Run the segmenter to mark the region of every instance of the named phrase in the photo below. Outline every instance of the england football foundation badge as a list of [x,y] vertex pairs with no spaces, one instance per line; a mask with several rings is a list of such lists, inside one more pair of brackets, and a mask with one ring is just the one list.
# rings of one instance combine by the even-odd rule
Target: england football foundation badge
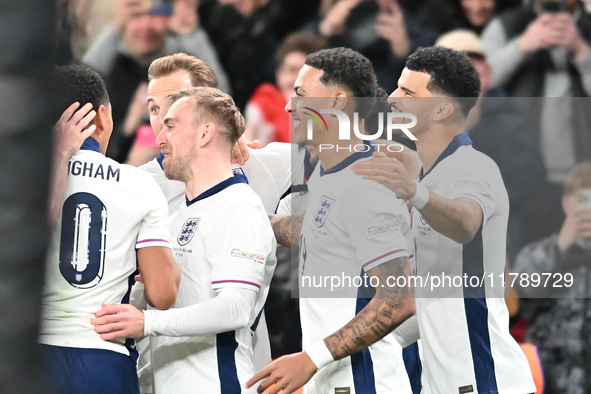
[[318,228],[323,226],[328,215],[332,207],[336,200],[323,195],[321,199],[320,205],[318,209],[314,216],[314,223]]
[[193,237],[198,226],[200,222],[200,218],[191,218],[187,219],[177,237],[177,241],[180,246],[183,246],[189,243]]

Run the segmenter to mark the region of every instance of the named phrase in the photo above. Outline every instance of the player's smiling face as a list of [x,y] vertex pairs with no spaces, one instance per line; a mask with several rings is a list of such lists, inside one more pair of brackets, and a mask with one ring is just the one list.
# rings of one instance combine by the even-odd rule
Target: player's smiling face
[[161,110],[166,102],[168,96],[181,90],[193,87],[192,86],[190,76],[188,72],[184,70],[179,70],[171,74],[151,80],[147,88],[148,108],[150,116],[150,123],[156,136],[160,134],[162,127],[163,116],[167,113]]
[[[329,108],[322,98],[332,97],[335,89],[325,85],[320,81],[323,71],[304,64],[300,71],[294,85],[294,95],[285,108],[286,112],[291,113],[292,127],[293,134],[295,138],[295,142],[300,145],[314,143],[307,140],[307,120],[311,118],[303,112],[310,112],[303,107],[311,108],[317,111]],[[313,122],[313,131],[316,138],[322,131],[316,122]]]
[[164,118],[164,127],[161,133],[157,136],[156,142],[164,155],[163,164],[165,174],[167,178],[184,182],[191,180],[192,175],[190,163],[195,155],[195,138],[197,128],[193,120],[195,109],[195,100],[188,97],[183,97],[175,102],[169,109]]

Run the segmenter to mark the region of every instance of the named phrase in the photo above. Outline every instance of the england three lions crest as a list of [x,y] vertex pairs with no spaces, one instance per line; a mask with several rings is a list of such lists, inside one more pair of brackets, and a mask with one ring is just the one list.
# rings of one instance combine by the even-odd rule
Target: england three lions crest
[[191,241],[200,222],[200,218],[190,218],[187,219],[177,237],[177,241],[180,246],[183,246],[187,244]]
[[316,212],[314,216],[314,223],[318,228],[323,226],[330,211],[332,207],[336,200],[323,195],[321,199],[320,205]]

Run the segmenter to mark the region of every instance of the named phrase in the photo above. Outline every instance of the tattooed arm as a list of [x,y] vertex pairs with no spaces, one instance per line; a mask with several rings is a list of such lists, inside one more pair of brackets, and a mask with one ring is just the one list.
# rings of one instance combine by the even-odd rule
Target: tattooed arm
[[295,248],[299,247],[299,239],[304,216],[303,212],[302,214],[282,215],[277,215],[275,214],[269,215],[273,230],[278,243],[284,246]]
[[[398,287],[378,286],[374,298],[348,323],[342,328],[323,340],[333,356],[334,360],[338,360],[360,351],[378,341],[391,332],[415,312],[415,306],[412,289],[407,287],[402,288]],[[368,272],[369,277],[377,277],[380,283],[386,283],[388,277],[410,276],[410,269],[407,257],[401,257],[376,267]]]
[[[374,298],[348,323],[341,329],[324,339],[324,344],[334,360],[338,360],[364,349],[381,339],[392,331],[404,321],[414,314],[415,308],[412,288],[378,286]],[[310,380],[318,369],[316,365],[304,350],[298,353],[281,357],[256,374],[247,382],[246,386],[250,387],[260,380],[265,378],[256,391],[260,394],[275,382],[275,386],[268,393],[274,394],[283,390],[289,394]],[[367,272],[370,277],[377,277],[380,283],[387,283],[387,277],[410,276],[408,257],[401,257],[380,265]]]

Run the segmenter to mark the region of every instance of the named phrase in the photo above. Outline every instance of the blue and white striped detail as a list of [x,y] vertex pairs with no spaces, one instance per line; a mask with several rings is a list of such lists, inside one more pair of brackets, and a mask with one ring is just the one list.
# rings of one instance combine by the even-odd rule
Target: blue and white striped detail
[[234,331],[228,331],[216,335],[216,344],[218,371],[220,386],[220,394],[241,394],[241,386],[238,378],[235,353],[238,345]]
[[170,247],[169,241],[165,239],[143,239],[145,240],[140,240],[136,242],[136,248],[141,248],[145,247],[158,246]]
[[381,255],[367,262],[362,266],[365,271],[371,270],[373,268],[381,264],[391,260],[399,255],[405,256],[409,253],[407,249],[398,249]]
[[[486,295],[484,287],[464,287],[464,303],[471,353],[478,392],[487,393],[498,393],[497,380],[491,346],[488,319],[488,307],[486,301]],[[463,262],[463,274],[469,277],[476,276],[480,277],[484,275],[483,245],[482,238],[482,230],[479,230],[473,240],[468,244],[463,246],[462,252]]]
[[254,287],[259,290],[261,286],[255,282],[242,280],[233,280],[227,279],[229,280],[223,280],[213,281],[211,282],[212,286],[217,287],[222,287],[218,285],[229,284],[233,284],[238,285],[241,287],[245,287],[241,285],[245,285],[250,288]]

